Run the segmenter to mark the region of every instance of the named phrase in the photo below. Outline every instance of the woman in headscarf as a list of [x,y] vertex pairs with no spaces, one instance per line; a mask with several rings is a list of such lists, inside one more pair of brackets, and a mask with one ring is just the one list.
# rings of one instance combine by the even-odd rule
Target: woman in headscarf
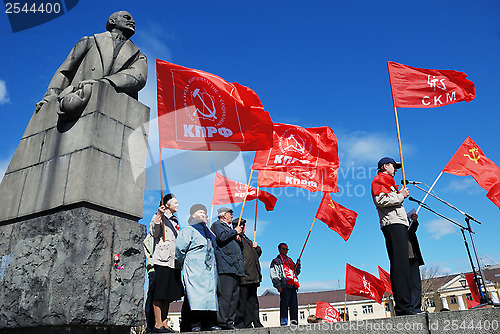
[[178,202],[173,194],[166,194],[160,204],[157,212],[153,217],[150,224],[150,234],[154,239],[152,261],[155,273],[155,279],[153,295],[153,304],[155,319],[155,325],[151,332],[156,333],[171,333],[175,331],[169,327],[167,318],[170,302],[181,299],[183,292],[181,277],[180,265],[175,259],[176,239],[180,230],[177,218],[174,214],[177,210],[179,206]]
[[180,232],[177,239],[176,248],[176,258],[181,265],[186,297],[184,303],[188,302],[191,310],[189,314],[191,327],[191,331],[210,330],[216,330],[221,329],[214,325],[216,321],[217,301],[217,272],[214,248],[215,242],[215,237],[206,225],[207,217],[207,210],[205,206],[201,204],[196,204],[191,207],[190,211],[189,226],[184,227]]

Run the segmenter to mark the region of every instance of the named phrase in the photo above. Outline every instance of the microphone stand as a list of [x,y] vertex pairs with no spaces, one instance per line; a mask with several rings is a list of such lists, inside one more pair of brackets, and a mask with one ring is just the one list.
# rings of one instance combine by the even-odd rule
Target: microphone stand
[[[475,234],[472,229],[470,224],[470,220],[475,220],[478,224],[482,224],[481,223],[466,213],[465,213],[443,200],[434,195],[430,194],[432,196],[463,214],[465,215],[465,220],[467,224],[467,227],[463,226],[460,224],[431,209],[428,205],[411,197],[407,198],[411,201],[418,203],[422,207],[442,218],[443,218],[458,226],[461,230],[466,249],[472,269],[474,275],[474,279],[478,288],[480,295],[480,305],[474,307],[472,308],[476,308],[488,305],[500,306],[500,304],[494,304],[491,299],[487,294],[486,286],[484,280],[484,274],[483,274],[477,253],[477,250],[474,241],[473,234]],[[479,270],[479,277],[477,274],[474,264],[464,230],[466,230],[469,232],[469,236],[471,240],[472,246],[478,266]],[[418,186],[413,184],[422,191],[426,192],[425,190]]]

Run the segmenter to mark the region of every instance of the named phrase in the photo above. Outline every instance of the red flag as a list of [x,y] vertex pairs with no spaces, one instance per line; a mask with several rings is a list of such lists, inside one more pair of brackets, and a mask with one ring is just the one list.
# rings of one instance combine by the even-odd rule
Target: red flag
[[472,301],[468,299],[466,300],[467,306],[467,308],[470,309],[479,305],[480,305],[480,303],[475,301]]
[[386,291],[391,294],[393,294],[390,278],[390,274],[383,269],[379,266],[378,267],[379,273],[379,277],[383,282],[385,287],[385,291]]
[[[214,190],[212,204],[217,205],[235,203],[244,201],[247,185],[227,178],[216,172],[214,184]],[[259,189],[259,193],[257,195],[257,189],[251,186],[248,189],[246,201],[253,200],[257,198],[264,203],[267,211],[273,210],[277,201],[277,198],[268,192]]]
[[478,287],[474,278],[474,274],[472,273],[467,273],[469,274],[465,274],[465,277],[470,291],[473,298],[474,302],[480,303],[480,299],[481,299]]
[[319,318],[323,319],[323,323],[338,322],[340,321],[340,315],[338,311],[332,306],[328,303],[327,302],[317,301],[316,308],[316,317]]
[[466,79],[467,75],[465,73],[451,70],[421,69],[389,61],[388,62],[388,68],[394,103],[394,107],[420,108],[431,107],[438,107],[458,102],[464,101],[469,102],[475,98],[475,87],[473,82]]
[[158,121],[160,146],[166,148],[194,150],[248,151],[269,149],[272,145],[272,137],[273,125],[269,114],[265,111],[257,94],[249,88],[235,83],[229,83],[217,76],[209,73],[180,66],[161,60],[157,60]]
[[266,151],[260,151],[256,152],[254,162],[252,168],[258,170],[284,170],[293,167],[315,169],[321,167],[328,167],[338,169],[339,164],[337,139],[331,128],[325,126],[305,129],[301,127],[287,124],[275,123],[274,126],[273,147]]
[[385,291],[385,287],[383,282],[376,277],[366,272],[356,268],[346,263],[346,284],[345,293],[349,295],[353,295],[365,297],[376,301],[380,304],[382,303],[383,295]]
[[488,191],[487,197],[496,205],[500,208],[500,169],[494,162],[487,158],[475,142],[468,136],[466,139],[442,171],[454,175],[463,176],[470,175],[475,179],[479,186]]
[[327,224],[329,228],[335,231],[346,241],[348,240],[351,234],[355,224],[356,219],[358,214],[354,211],[350,210],[335,202],[331,198],[329,193],[325,193],[323,197],[315,217],[320,220]]
[[320,191],[323,192],[331,192],[335,193],[339,191],[337,182],[338,168],[329,167],[327,168],[306,169],[300,168],[291,168],[284,171],[260,170],[258,176],[258,186],[263,187],[277,188],[280,187],[297,187],[306,189],[312,192]]

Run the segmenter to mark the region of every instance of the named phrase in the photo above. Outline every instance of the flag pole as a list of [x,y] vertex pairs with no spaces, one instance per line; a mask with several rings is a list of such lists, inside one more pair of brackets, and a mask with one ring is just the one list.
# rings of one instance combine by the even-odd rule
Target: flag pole
[[250,174],[248,183],[246,188],[244,200],[243,202],[241,211],[237,226],[240,226],[241,221],[243,212],[245,205],[248,193],[248,191],[250,184],[252,176],[254,170],[252,168]]
[[402,168],[403,186],[406,187],[405,168],[404,169],[403,157],[401,141],[400,130],[398,118],[397,110],[396,106],[394,106],[395,116],[397,131],[398,136],[398,140],[400,155],[401,162]]
[[214,204],[213,206],[213,202],[212,201],[210,216],[210,220],[209,227],[211,227],[212,223],[213,208]]
[[311,232],[315,222],[316,218],[316,216],[313,221],[310,229],[304,244],[301,252],[297,261],[300,260],[301,257],[306,245]]
[[441,172],[435,180],[433,184],[432,184],[430,188],[426,193],[424,197],[420,203],[416,211],[417,215],[421,207],[424,203],[429,194],[432,190],[435,185],[442,175],[443,173],[443,171],[441,171]]
[[[163,200],[163,183],[162,164],[162,149],[160,143],[159,144],[159,152],[160,166],[159,164],[160,170],[160,183],[161,199],[161,203],[162,207],[164,205]],[[161,223],[162,233],[162,239],[164,243],[165,241],[165,226],[164,219],[162,219],[162,225]]]
[[256,236],[257,219],[258,207],[259,198],[258,200],[259,192],[259,186],[257,186],[257,196],[256,203],[255,216],[254,231],[253,242],[255,242]]
[[391,92],[392,96],[396,123],[398,138],[399,149],[402,168],[403,186],[406,187],[405,168],[404,170],[403,156],[402,149],[400,132],[399,123],[396,105],[395,103],[394,92],[392,88],[391,76],[390,74],[389,65],[389,61],[387,64],[388,68],[389,78],[391,88]]

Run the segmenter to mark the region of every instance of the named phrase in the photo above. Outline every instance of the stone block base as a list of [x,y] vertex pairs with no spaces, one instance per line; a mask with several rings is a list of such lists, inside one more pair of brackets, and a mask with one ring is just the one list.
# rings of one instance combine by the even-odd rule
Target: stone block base
[[[0,223],[0,330],[13,329],[16,334],[23,328],[46,326],[47,329],[65,326],[83,326],[82,330],[91,326],[102,326],[115,329],[140,325],[142,317],[145,266],[142,245],[146,232],[145,226],[138,224],[136,220],[103,211],[94,207],[74,207],[13,223]],[[119,264],[123,269],[118,270],[114,264],[114,254],[120,254]]]

